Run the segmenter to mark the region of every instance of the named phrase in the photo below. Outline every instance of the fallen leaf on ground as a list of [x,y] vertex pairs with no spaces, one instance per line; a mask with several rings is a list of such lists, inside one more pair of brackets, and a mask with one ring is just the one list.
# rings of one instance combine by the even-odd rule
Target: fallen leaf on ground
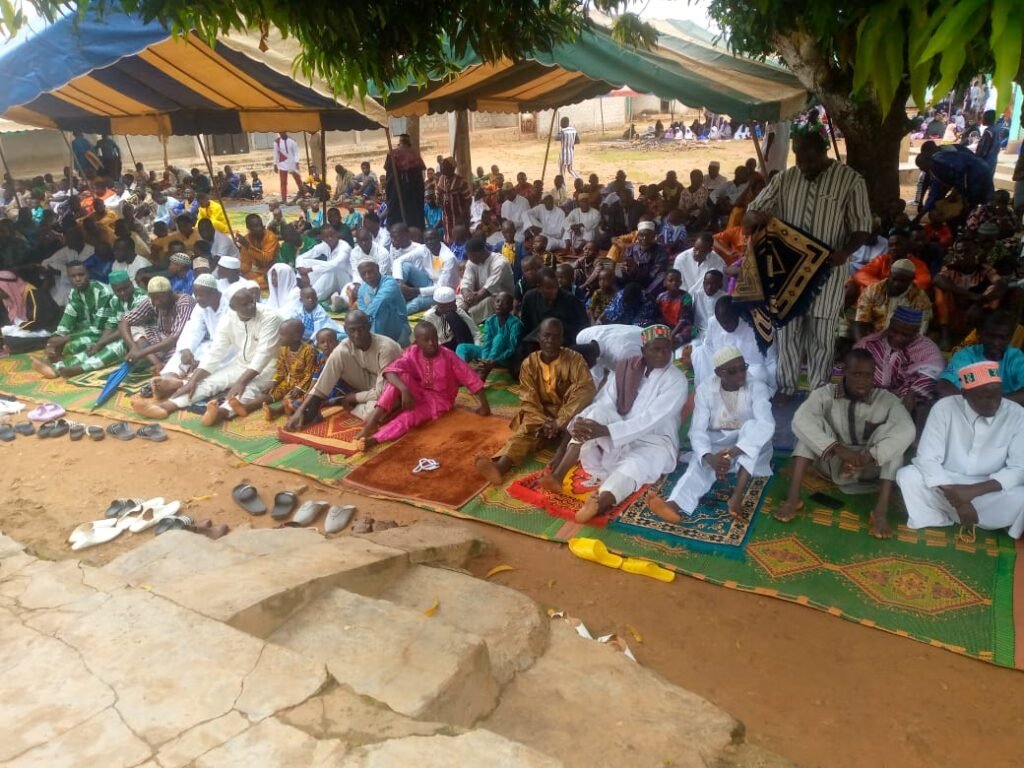
[[486,573],[485,578],[490,578],[495,575],[499,573],[514,570],[512,566],[506,564],[502,564],[496,566],[492,568]]
[[440,605],[439,599],[435,599],[435,601],[432,606],[425,610],[423,614],[428,617],[432,617],[436,614],[439,609]]
[[643,643],[643,637],[640,633],[634,626],[630,624],[626,624],[625,626],[635,640],[639,643]]

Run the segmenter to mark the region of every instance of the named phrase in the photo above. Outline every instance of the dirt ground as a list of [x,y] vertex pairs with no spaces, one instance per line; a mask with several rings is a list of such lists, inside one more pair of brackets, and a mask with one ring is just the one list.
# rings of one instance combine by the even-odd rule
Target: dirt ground
[[[495,553],[471,564],[477,576],[499,563],[514,567],[493,579],[524,592],[546,607],[558,608],[580,618],[596,633],[616,632],[627,639],[640,663],[723,707],[746,723],[749,739],[807,766],[898,766],[905,768],[976,765],[1020,766],[1019,734],[1024,723],[1024,675],[836,619],[809,609],[721,588],[683,577],[668,585],[576,560],[565,547],[467,521],[497,545]],[[189,506],[193,515],[232,525],[270,526],[269,518],[251,518],[230,501],[230,488],[244,479],[256,485],[267,502],[276,491],[307,486],[302,497],[356,503],[361,514],[410,524],[435,514],[325,486],[300,476],[244,464],[223,449],[176,432],[166,443],[50,440],[18,437],[13,443],[0,443],[0,463],[8,480],[0,489],[0,529],[51,559],[72,556],[64,540],[75,524],[101,516],[110,499],[121,497],[199,499]],[[101,565],[151,534],[125,537],[108,545],[80,553],[87,562]]]

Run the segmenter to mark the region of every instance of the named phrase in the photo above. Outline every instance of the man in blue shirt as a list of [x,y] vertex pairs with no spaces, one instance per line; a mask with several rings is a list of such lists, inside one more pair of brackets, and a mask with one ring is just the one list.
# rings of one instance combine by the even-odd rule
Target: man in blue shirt
[[931,180],[927,195],[921,208],[922,212],[930,211],[940,199],[944,197],[952,187],[965,199],[967,211],[978,205],[989,202],[994,193],[993,176],[988,164],[969,149],[960,145],[939,147],[933,142],[929,141],[924,143],[916,160],[917,167],[930,175]]
[[963,368],[984,361],[998,361],[1004,397],[1024,405],[1024,351],[1009,344],[1015,327],[1014,318],[1003,312],[994,312],[986,315],[979,330],[980,343],[966,347],[955,353],[937,383],[937,393],[942,397],[960,394],[961,384],[957,373]]
[[397,281],[389,275],[381,275],[377,262],[367,256],[357,266],[362,283],[358,292],[358,308],[370,316],[372,324],[371,332],[387,336],[405,347],[409,342],[410,332],[405,299]]

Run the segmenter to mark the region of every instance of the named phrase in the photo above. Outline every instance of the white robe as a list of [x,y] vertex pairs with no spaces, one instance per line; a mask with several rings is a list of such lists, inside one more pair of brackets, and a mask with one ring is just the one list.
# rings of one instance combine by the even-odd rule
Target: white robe
[[763,382],[748,379],[748,383],[738,391],[734,407],[729,407],[722,392],[720,379],[715,375],[697,387],[689,435],[692,453],[687,469],[673,489],[669,498],[687,515],[693,514],[703,497],[712,487],[716,479],[715,472],[703,462],[704,455],[738,447],[743,453],[733,458],[729,472],[736,473],[741,467],[754,477],[762,477],[771,475],[772,442],[775,430],[769,391]]
[[[268,297],[266,303],[268,307],[279,312],[284,320],[293,317],[300,303],[300,291],[297,285],[295,270],[289,265],[282,263],[276,263],[270,267],[267,278],[268,288]],[[273,285],[273,279],[269,273],[277,274],[277,285]]]
[[[228,299],[222,295],[217,309],[204,308],[196,304],[177,341],[175,351],[161,370],[161,375],[182,375],[181,353],[186,349],[190,351],[198,366],[202,365],[204,356],[208,353],[210,345],[220,321],[228,310]],[[229,363],[234,354],[234,349],[229,349],[225,354],[225,361]]]
[[566,216],[565,223],[565,230],[563,234],[563,239],[567,242],[573,242],[574,238],[571,227],[575,225],[582,225],[582,232],[578,237],[583,241],[588,242],[593,241],[596,236],[596,231],[600,221],[600,213],[593,208],[584,213],[580,208],[575,208]]
[[961,395],[941,398],[932,408],[918,445],[913,463],[899,469],[896,476],[908,513],[908,527],[912,529],[951,525],[959,521],[954,509],[939,489],[942,484],[973,484],[994,479],[1002,486],[1001,490],[974,498],[973,505],[978,514],[980,528],[993,530],[1007,528],[1010,536],[1018,539],[1024,532],[1024,407],[1004,398],[994,417],[986,418],[978,415]]
[[542,203],[530,209],[529,214],[532,224],[540,228],[542,234],[548,238],[550,248],[561,248],[565,226],[566,214],[562,209],[556,206],[549,211]]
[[617,389],[615,376],[610,376],[592,404],[586,408],[570,423],[570,428],[577,418],[591,419],[608,427],[610,435],[585,442],[580,449],[580,464],[587,473],[601,482],[599,493],[610,492],[619,504],[644,484],[652,483],[675,467],[678,458],[681,411],[688,395],[688,383],[684,374],[671,364],[664,368],[653,370],[642,382],[634,404],[626,416],[620,415],[616,407]]
[[690,248],[679,254],[675,259],[673,267],[681,273],[682,279],[682,288],[693,296],[697,291],[703,293],[703,283],[705,274],[712,269],[722,271],[724,278],[725,262],[714,250],[708,254],[702,263],[698,264],[694,256],[694,249]]
[[715,352],[726,346],[734,346],[738,348],[748,366],[748,378],[764,382],[773,396],[777,389],[777,351],[774,345],[770,346],[767,354],[762,354],[758,346],[753,328],[741,317],[735,331],[729,332],[724,329],[716,318],[712,317],[704,336],[697,339],[693,344],[691,358],[696,386],[714,376],[713,356]]
[[592,341],[597,342],[600,350],[597,360],[591,370],[596,385],[600,385],[607,373],[613,373],[619,362],[641,355],[642,346],[641,335],[642,329],[638,326],[619,324],[591,326],[580,331],[576,338],[576,345],[586,345]]
[[320,299],[326,299],[346,285],[352,282],[353,270],[351,258],[351,247],[344,240],[340,240],[332,252],[326,243],[319,243],[296,258],[296,267],[307,267],[312,270],[309,275],[310,282]]
[[516,233],[515,238],[516,242],[520,242],[524,240],[524,233],[526,228],[532,225],[529,201],[521,195],[517,195],[513,200],[507,200],[503,202],[500,208],[500,215],[503,220],[511,221],[516,226]]
[[712,295],[707,294],[701,284],[691,295],[693,304],[695,323],[698,335],[704,335],[707,331],[708,324],[715,316],[714,308],[718,300],[726,294],[723,289]]

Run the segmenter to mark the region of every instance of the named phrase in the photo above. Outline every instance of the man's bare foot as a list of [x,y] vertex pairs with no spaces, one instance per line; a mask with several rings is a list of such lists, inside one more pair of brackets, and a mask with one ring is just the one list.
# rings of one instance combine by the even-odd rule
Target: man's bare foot
[[152,378],[150,383],[153,393],[154,398],[158,399],[162,399],[170,397],[181,387],[181,380],[158,376]]
[[477,471],[490,485],[500,485],[502,482],[502,474],[493,460],[486,456],[480,455],[474,459],[474,464]]
[[240,417],[244,417],[248,415],[248,410],[237,397],[232,396],[228,399],[227,403],[235,415]]
[[371,437],[359,438],[354,439],[354,446],[357,452],[366,452],[370,450],[378,444],[378,442],[374,437],[370,436]]
[[31,365],[34,371],[35,371],[45,378],[50,379],[54,379],[58,378],[57,372],[49,365],[38,359],[32,358],[31,361]]
[[202,425],[209,427],[216,426],[221,420],[223,415],[218,402],[213,399],[207,403],[206,409],[201,419]]
[[270,422],[274,421],[278,417],[269,403],[263,403],[262,410],[266,421]]
[[79,375],[85,371],[81,366],[65,366],[60,370],[59,374],[62,378],[67,379]]
[[743,509],[743,495],[739,495],[734,492],[730,497],[728,504],[728,509],[730,516],[734,519],[738,519],[742,517]]
[[580,509],[575,516],[576,523],[586,523],[598,515],[599,511],[599,492],[595,491],[587,497]]
[[801,500],[792,505],[787,501],[772,513],[773,517],[780,522],[790,522],[795,519],[797,515],[804,507],[804,504]]
[[871,523],[869,529],[869,534],[876,539],[891,539],[893,535],[893,531],[888,521],[885,511],[873,510],[871,514]]
[[141,398],[134,398],[131,402],[131,406],[136,413],[144,417],[152,419],[167,419],[168,413],[154,402]]
[[545,472],[539,477],[537,482],[539,487],[543,490],[556,494],[563,494],[563,487],[561,482],[555,479],[554,475],[549,472]]
[[647,496],[647,503],[652,513],[661,519],[673,523],[677,523],[682,519],[679,511],[679,507],[673,502],[669,502],[662,499],[657,494],[652,492]]

